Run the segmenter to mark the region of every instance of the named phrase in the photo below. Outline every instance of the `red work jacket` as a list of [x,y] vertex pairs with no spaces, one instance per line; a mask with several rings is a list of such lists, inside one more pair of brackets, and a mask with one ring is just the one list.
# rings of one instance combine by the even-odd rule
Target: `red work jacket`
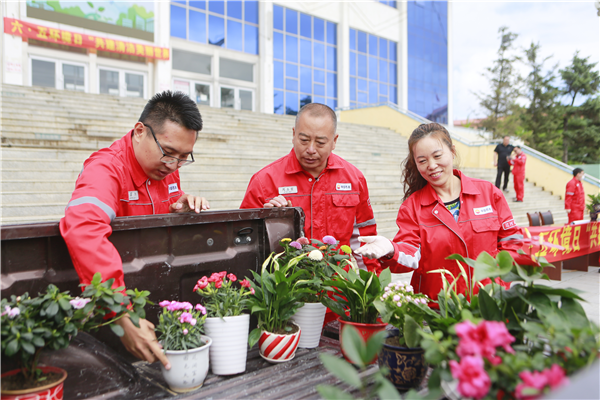
[[513,165],[512,173],[517,177],[524,177],[525,173],[525,166],[527,158],[525,154],[521,152],[521,154],[516,157],[516,158],[509,161],[510,165]]
[[69,250],[73,264],[79,276],[81,283],[89,284],[95,272],[101,272],[103,281],[114,278],[114,287],[125,286],[122,262],[118,252],[108,239],[112,232],[111,222],[115,217],[169,213],[169,206],[185,193],[181,191],[179,174],[177,170],[160,181],[149,179],[143,171],[135,157],[132,145],[132,130],[122,138],[116,141],[108,148],[102,149],[92,154],[84,163],[84,167],[77,179],[75,189],[65,211],[65,215],[60,222],[60,230]]
[[[306,215],[304,230],[306,237],[320,240],[326,235],[332,235],[343,244],[356,248],[360,245],[356,238],[359,234],[364,236],[376,235],[376,224],[370,201],[366,180],[361,172],[351,164],[334,154],[329,155],[326,167],[316,179],[302,168],[293,150],[289,154],[268,165],[252,176],[240,208],[261,208],[271,199],[280,195],[291,201],[293,206],[300,206]],[[379,263],[372,260],[363,259],[369,271],[379,267]]]
[[[489,182],[468,177],[455,169],[453,173],[461,179],[460,212],[457,222],[441,200],[430,184],[410,196],[400,207],[397,219],[399,230],[393,241],[395,252],[390,260],[381,259],[386,267],[397,273],[414,272],[411,283],[416,292],[423,293],[435,300],[442,287],[442,280],[439,273],[428,273],[428,271],[445,268],[455,276],[459,277],[460,269],[455,260],[445,260],[449,255],[457,253],[467,258],[476,259],[481,252],[486,251],[494,258],[500,250],[507,250],[520,264],[531,264],[531,259],[517,254],[517,250],[521,248],[523,237],[515,222],[502,192]],[[456,292],[465,293],[467,286],[461,277],[456,284]],[[464,265],[470,280],[473,275],[473,269]],[[447,275],[449,283],[454,279]],[[483,284],[490,283],[487,279]]]
[[582,183],[574,177],[567,183],[566,187],[565,204],[565,209],[569,209],[573,211],[578,211],[583,212],[585,208],[585,195]]

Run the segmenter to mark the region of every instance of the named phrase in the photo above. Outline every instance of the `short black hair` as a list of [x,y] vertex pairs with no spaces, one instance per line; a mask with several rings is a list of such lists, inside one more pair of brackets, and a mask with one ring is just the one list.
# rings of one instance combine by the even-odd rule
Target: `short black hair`
[[583,169],[579,168],[575,168],[573,171],[573,176],[575,176],[584,171]]
[[158,135],[165,121],[170,121],[197,132],[202,130],[203,124],[201,115],[195,102],[187,95],[182,92],[178,92],[164,91],[164,92],[155,94],[148,102],[139,118],[139,122],[151,125]]
[[521,148],[521,146],[517,145],[513,147],[516,148],[522,149]]
[[337,129],[337,116],[334,110],[328,106],[324,104],[318,103],[309,103],[304,105],[296,115],[295,124],[297,124],[300,119],[301,115],[305,112],[316,117],[328,116],[332,120],[334,129],[334,137]]

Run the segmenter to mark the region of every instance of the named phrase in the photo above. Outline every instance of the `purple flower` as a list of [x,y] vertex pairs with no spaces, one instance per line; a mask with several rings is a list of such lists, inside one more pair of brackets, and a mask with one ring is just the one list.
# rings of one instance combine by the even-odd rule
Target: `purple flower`
[[337,241],[333,236],[327,235],[323,237],[322,242],[328,245],[334,245],[338,242]]
[[6,305],[5,308],[5,312],[1,314],[4,315],[6,314],[10,319],[14,318],[20,314],[20,311],[18,307],[12,308],[11,310],[10,306]]
[[74,299],[70,300],[70,304],[76,309],[80,309],[84,307],[87,303],[91,301],[90,299],[84,299],[77,297]]
[[186,335],[188,334],[188,329],[183,329],[183,334]]
[[292,247],[296,248],[296,249],[300,250],[302,249],[302,245],[299,243],[295,241],[291,241],[289,245]]

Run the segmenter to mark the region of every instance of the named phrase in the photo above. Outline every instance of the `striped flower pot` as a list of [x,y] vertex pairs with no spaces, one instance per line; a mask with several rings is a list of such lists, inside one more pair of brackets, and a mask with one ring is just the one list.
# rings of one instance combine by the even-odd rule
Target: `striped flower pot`
[[[43,373],[56,373],[61,375],[59,380],[46,385],[35,388],[16,390],[2,390],[1,395],[1,400],[63,400],[63,388],[64,382],[67,377],[67,372],[61,368],[49,366],[39,366]],[[2,374],[1,379],[8,379],[9,376],[15,375],[21,372],[20,368]]]
[[248,337],[250,317],[248,313],[238,316],[232,316],[221,318],[216,317],[206,318],[204,328],[206,335],[212,339],[212,344],[210,348],[210,368],[215,375],[230,375],[242,373],[246,370],[246,365],[248,346]]
[[316,348],[319,344],[323,327],[323,324],[327,308],[322,303],[304,303],[304,306],[300,307],[292,317],[292,319],[296,324],[300,326],[302,330],[302,334],[300,338],[298,347],[303,348]]
[[286,335],[278,334],[262,331],[259,341],[259,355],[269,362],[276,363],[286,362],[293,359],[298,345],[301,333],[301,329],[298,325],[294,323],[299,329],[296,333]]

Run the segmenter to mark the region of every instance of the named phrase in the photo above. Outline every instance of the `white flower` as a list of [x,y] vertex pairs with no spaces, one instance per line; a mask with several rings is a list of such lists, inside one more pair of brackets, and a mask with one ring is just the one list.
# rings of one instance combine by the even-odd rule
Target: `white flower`
[[320,250],[314,249],[316,250],[311,251],[308,255],[309,258],[316,261],[320,261],[323,259],[323,255]]
[[391,290],[389,286],[387,287],[385,287],[384,291],[387,292],[389,292]]
[[84,307],[89,301],[90,303],[90,299],[76,297],[75,299],[70,300],[70,304],[76,309],[80,309]]
[[420,299],[422,304],[427,304],[427,300],[424,298],[422,298]]
[[387,299],[387,298],[389,294],[390,293],[384,293],[382,297],[382,299]]
[[398,302],[400,300],[400,296],[398,295],[394,295],[393,297],[393,301],[396,302]]
[[405,291],[412,292],[413,292],[413,287],[410,285],[408,285],[405,289],[407,290]]
[[402,307],[402,303],[400,302],[398,302],[397,305],[398,307]]

